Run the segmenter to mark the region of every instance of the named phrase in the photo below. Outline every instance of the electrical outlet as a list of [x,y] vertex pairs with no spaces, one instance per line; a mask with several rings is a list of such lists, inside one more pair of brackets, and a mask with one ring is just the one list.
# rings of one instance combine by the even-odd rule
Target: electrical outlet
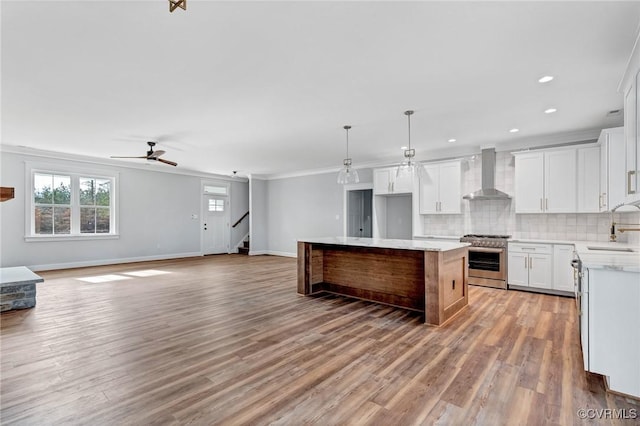
[[192,214],[191,217],[191,219],[196,220],[194,219],[198,219],[198,215],[196,214]]

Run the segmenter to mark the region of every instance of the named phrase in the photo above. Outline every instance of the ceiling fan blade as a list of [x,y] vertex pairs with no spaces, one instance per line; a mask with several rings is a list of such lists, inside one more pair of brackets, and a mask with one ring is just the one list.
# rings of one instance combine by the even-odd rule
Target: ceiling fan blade
[[149,157],[145,156],[137,156],[133,157],[129,156],[110,156],[110,158],[121,158],[138,159],[146,159]]
[[165,152],[164,150],[159,150],[155,151],[145,158],[156,159],[166,153]]
[[172,161],[167,160],[159,158],[156,158],[156,160],[169,165],[173,166],[177,166],[177,163]]

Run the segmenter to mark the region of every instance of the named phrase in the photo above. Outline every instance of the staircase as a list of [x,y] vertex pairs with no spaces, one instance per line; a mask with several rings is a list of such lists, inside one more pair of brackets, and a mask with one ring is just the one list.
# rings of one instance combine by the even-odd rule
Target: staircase
[[250,240],[248,236],[247,236],[243,242],[242,246],[238,247],[238,253],[241,254],[247,255],[249,254],[250,246]]

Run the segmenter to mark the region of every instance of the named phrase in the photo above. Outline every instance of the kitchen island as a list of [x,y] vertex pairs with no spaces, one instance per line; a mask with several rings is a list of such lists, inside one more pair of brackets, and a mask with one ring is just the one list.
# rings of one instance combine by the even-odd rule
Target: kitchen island
[[424,322],[433,325],[442,325],[468,305],[468,244],[456,242],[383,239],[377,238],[328,237],[298,240],[298,293],[305,296],[325,292],[335,293],[422,312]]

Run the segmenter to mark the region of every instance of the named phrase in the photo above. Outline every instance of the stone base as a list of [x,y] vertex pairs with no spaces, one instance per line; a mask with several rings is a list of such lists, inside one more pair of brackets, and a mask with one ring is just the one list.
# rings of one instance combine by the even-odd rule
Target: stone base
[[45,281],[40,277],[25,267],[11,267],[9,268],[0,268],[0,312],[5,312],[10,310],[31,308],[36,305],[36,284]]
[[0,289],[0,312],[2,312],[14,309],[22,309],[34,307],[36,303],[36,284],[20,284],[22,285],[5,286]]

